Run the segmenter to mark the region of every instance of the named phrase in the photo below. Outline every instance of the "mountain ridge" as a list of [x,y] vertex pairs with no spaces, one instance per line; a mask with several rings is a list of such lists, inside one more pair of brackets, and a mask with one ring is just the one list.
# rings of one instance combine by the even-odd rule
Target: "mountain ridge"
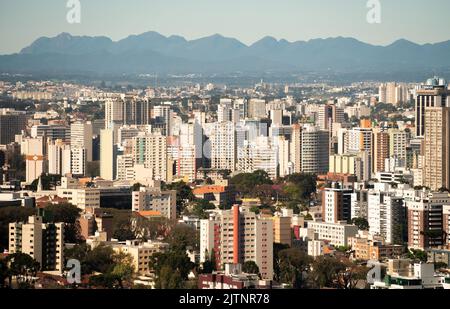
[[374,45],[360,41],[354,38],[345,37],[323,38],[292,42],[267,36],[251,44],[247,45],[236,39],[218,34],[192,40],[176,35],[166,36],[154,31],[149,31],[141,34],[131,35],[116,42],[105,36],[74,36],[65,32],[53,37],[40,37],[16,54],[0,56],[0,72],[15,73],[31,73],[42,72],[69,73],[81,71],[89,71],[105,74],[149,73],[149,69],[152,73],[209,73],[243,71],[241,72],[294,71],[311,70],[319,72],[381,72],[385,70],[406,72],[412,70],[422,70],[426,71],[450,68],[450,40],[436,43],[418,44],[405,39],[400,39],[386,46]]

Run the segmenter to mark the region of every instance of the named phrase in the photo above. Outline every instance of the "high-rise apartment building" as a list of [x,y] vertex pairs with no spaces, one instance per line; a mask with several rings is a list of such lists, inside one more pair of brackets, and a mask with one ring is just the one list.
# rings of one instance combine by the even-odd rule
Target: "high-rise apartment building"
[[425,127],[424,158],[423,181],[425,186],[430,188],[433,190],[438,190],[442,188],[450,188],[450,107],[427,107],[425,110]]
[[78,122],[71,124],[70,131],[70,144],[72,149],[76,148],[79,149],[85,149],[84,151],[86,156],[85,161],[89,162],[93,162],[92,155],[92,149],[93,129],[92,124],[89,120],[88,122]]
[[29,255],[39,263],[42,270],[55,271],[63,272],[64,268],[64,223],[43,223],[41,216],[30,216],[27,223],[10,223],[8,232],[9,242],[9,253],[12,254],[21,252]]
[[48,169],[48,173],[54,175],[65,175],[71,173],[71,150],[70,145],[65,143],[61,140],[51,141],[50,139],[47,144]]
[[409,91],[406,85],[402,84],[398,84],[394,82],[391,82],[386,84],[381,84],[379,88],[379,102],[397,105],[397,104],[406,103],[409,99]]
[[117,147],[114,141],[114,129],[106,129],[101,131],[100,136],[100,175],[102,179],[109,180],[113,180],[116,178],[117,154]]
[[323,191],[322,196],[322,217],[324,222],[331,223],[337,223],[340,221],[349,221],[351,218],[351,196],[354,190],[340,188],[337,185],[333,188],[327,188]]
[[229,170],[233,172],[236,170],[237,156],[237,134],[236,125],[231,122],[225,122],[221,123],[217,123],[213,124],[210,139],[211,150],[210,151],[211,167],[216,169],[225,170]]
[[391,149],[390,134],[387,132],[378,130],[375,131],[373,136],[374,138],[374,157],[373,164],[374,162],[373,172],[382,172],[386,170],[385,162],[390,156],[390,147]]
[[132,201],[132,207],[133,211],[137,212],[148,211],[152,211],[158,213],[162,216],[171,220],[176,220],[176,191],[163,191],[159,188],[155,188],[141,187],[139,191],[133,192]]
[[134,157],[134,163],[140,165],[144,165],[144,167],[152,171],[152,175],[149,175],[155,180],[159,180],[167,182],[171,181],[173,173],[171,160],[169,160],[167,153],[167,137],[160,134],[148,134],[142,133],[133,138],[132,153]]
[[236,205],[231,210],[217,211],[207,220],[201,220],[200,237],[200,261],[203,262],[209,258],[213,251],[218,269],[222,268],[224,264],[231,263],[235,264],[239,263],[243,264],[247,261],[253,261],[258,265],[262,278],[268,280],[273,280],[273,244],[274,240],[273,221],[271,218],[260,218],[255,213],[241,209]]
[[408,215],[407,219],[408,231],[408,245],[410,248],[421,249],[427,249],[431,247],[437,247],[445,244],[444,234],[445,228],[445,224],[443,224],[443,208],[447,209],[450,205],[450,199],[448,193],[428,192],[422,192],[420,196],[406,202]]
[[398,197],[393,193],[388,191],[387,184],[383,190],[377,189],[369,191],[368,198],[368,212],[369,234],[380,236],[388,243],[393,244],[403,244],[406,228],[406,213],[404,205],[404,201],[402,197]]
[[407,155],[407,149],[409,142],[409,133],[398,129],[388,129],[389,135],[389,145],[390,143],[389,149],[390,157],[394,158],[397,162],[396,166],[402,167],[406,167]]

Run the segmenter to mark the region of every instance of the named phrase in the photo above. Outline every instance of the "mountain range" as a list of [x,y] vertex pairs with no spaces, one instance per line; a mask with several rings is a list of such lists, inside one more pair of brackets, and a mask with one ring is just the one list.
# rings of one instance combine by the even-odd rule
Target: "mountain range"
[[303,71],[361,73],[408,72],[447,70],[450,68],[450,41],[421,45],[402,39],[387,46],[378,46],[364,43],[355,39],[342,37],[293,42],[266,37],[249,46],[236,39],[222,36],[218,34],[195,40],[187,40],[180,36],[164,36],[156,32],[148,32],[138,35],[132,35],[119,41],[114,41],[106,37],[74,36],[64,32],[53,38],[41,37],[16,54],[0,56],[0,72],[5,73],[88,74],[150,74],[154,73],[167,74],[192,73],[275,72],[299,72]]

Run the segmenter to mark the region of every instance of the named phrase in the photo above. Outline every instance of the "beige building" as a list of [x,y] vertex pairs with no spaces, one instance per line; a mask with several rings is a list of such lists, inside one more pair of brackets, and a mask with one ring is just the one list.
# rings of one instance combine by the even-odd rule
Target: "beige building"
[[358,232],[358,228],[355,226],[340,222],[338,223],[314,222],[308,222],[308,228],[313,229],[316,234],[318,240],[326,240],[330,242],[330,244],[337,246],[347,246],[349,243],[349,237],[354,237]]
[[46,224],[43,223],[42,217],[38,216],[30,216],[27,223],[9,223],[9,253],[11,254],[21,252],[29,255],[37,261],[40,265],[42,270],[54,270],[62,272],[64,268],[64,223]]
[[231,263],[244,263],[247,261],[254,261],[258,266],[263,279],[273,280],[273,253],[274,231],[273,222],[272,218],[260,218],[254,213],[244,209],[241,210],[239,206],[234,206],[232,210],[218,211],[211,215],[210,219],[201,220],[200,237],[200,261],[204,262],[214,251],[216,259],[217,267],[222,268],[224,264]]
[[438,190],[442,188],[450,188],[450,107],[428,107],[425,112],[425,137],[424,166],[423,181],[425,186],[430,188],[433,190]]
[[134,159],[134,164],[140,165],[144,165],[144,167],[152,171],[153,179],[168,182],[172,182],[172,168],[173,160],[169,160],[167,153],[167,137],[160,134],[148,134],[142,133],[133,138],[133,144],[132,151]]
[[274,239],[274,243],[283,244],[290,246],[292,245],[292,234],[291,223],[292,219],[291,217],[275,216],[273,218],[273,227]]
[[162,191],[160,187],[153,188],[145,187],[141,187],[139,191],[133,192],[132,199],[132,207],[133,211],[137,212],[148,211],[155,211],[159,212],[162,216],[172,220],[176,220],[176,194],[177,192],[173,190],[169,191]]
[[100,130],[100,175],[103,179],[108,180],[114,180],[116,177],[116,162],[117,158],[116,147],[114,140],[115,133],[113,129]]
[[114,251],[118,253],[122,253],[129,254],[132,258],[134,269],[139,275],[150,275],[152,271],[149,266],[150,259],[155,253],[164,252],[170,248],[168,243],[148,241],[149,242],[141,243],[137,241],[127,241],[124,243],[110,243]]

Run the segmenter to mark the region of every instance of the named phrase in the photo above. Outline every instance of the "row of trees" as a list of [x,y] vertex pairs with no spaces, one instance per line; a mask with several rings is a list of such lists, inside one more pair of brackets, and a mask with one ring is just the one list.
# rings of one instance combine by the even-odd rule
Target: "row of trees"
[[366,267],[360,266],[346,259],[341,259],[330,256],[322,256],[314,259],[298,249],[294,248],[287,248],[286,246],[275,244],[274,251],[274,266],[275,280],[281,283],[287,284],[293,288],[323,288],[354,289],[360,280],[365,280],[367,275],[368,270]]

